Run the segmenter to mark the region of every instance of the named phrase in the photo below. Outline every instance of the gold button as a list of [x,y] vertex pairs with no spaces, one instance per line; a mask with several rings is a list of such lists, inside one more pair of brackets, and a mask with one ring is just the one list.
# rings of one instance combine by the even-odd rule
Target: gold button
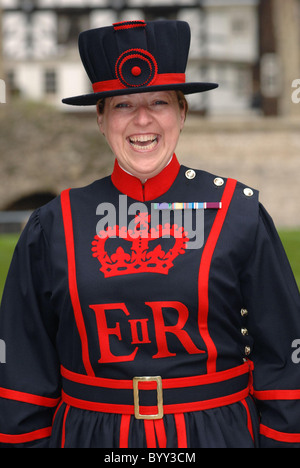
[[251,348],[248,346],[246,346],[245,349],[245,355],[248,356],[249,356],[251,352]]
[[247,336],[248,334],[248,330],[246,328],[242,328],[241,331],[241,332],[243,336]]
[[195,178],[196,174],[196,172],[194,170],[190,169],[186,171],[185,175],[187,179],[191,180]]
[[244,317],[248,316],[248,310],[243,308],[242,310],[241,308],[241,316]]
[[243,191],[245,196],[250,197],[252,197],[254,194],[253,190],[250,188],[245,188]]
[[214,179],[214,184],[218,187],[220,187],[224,185],[224,180],[222,178],[218,177]]

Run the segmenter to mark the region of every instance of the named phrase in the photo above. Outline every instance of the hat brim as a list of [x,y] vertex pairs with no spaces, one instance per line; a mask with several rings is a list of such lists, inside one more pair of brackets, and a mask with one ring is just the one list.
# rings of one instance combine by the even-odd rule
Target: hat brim
[[186,94],[192,94],[199,93],[211,90],[216,89],[219,85],[215,83],[197,82],[199,83],[188,83],[151,86],[136,87],[130,88],[126,88],[115,90],[89,94],[66,98],[61,101],[65,104],[76,106],[89,106],[96,105],[99,99],[108,97],[132,94],[138,93],[151,92],[173,90],[179,90]]

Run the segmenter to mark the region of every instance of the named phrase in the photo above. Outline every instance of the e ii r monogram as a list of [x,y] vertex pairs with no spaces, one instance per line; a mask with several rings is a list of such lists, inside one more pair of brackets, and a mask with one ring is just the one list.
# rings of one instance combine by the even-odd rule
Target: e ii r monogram
[[[129,318],[131,314],[125,303],[118,303],[114,304],[106,304],[90,305],[90,308],[95,312],[97,325],[101,358],[98,362],[102,364],[134,361],[141,345],[151,343],[149,336],[149,318],[133,319]],[[146,302],[145,305],[151,309],[153,320],[155,336],[157,348],[157,352],[151,359],[158,359],[176,356],[168,347],[167,334],[174,334],[188,354],[203,354],[205,351],[198,349],[187,332],[184,328],[189,317],[189,310],[184,304],[174,301],[161,301],[157,302]],[[113,311],[121,311],[130,328],[132,340],[132,353],[121,356],[112,353],[110,343],[110,336],[116,336],[120,342],[123,340],[121,322],[116,322],[115,327],[109,328],[107,322],[108,315],[113,313]],[[164,318],[164,309],[172,309],[178,316],[178,322],[174,325],[166,325]]]

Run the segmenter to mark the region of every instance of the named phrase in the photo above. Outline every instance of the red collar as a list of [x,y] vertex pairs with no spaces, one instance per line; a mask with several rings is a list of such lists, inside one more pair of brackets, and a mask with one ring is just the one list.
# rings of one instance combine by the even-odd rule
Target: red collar
[[170,163],[156,176],[147,180],[144,185],[143,185],[139,179],[127,173],[121,168],[116,159],[111,179],[114,185],[120,192],[138,201],[148,201],[153,200],[164,194],[169,190],[178,174],[180,166],[175,153]]

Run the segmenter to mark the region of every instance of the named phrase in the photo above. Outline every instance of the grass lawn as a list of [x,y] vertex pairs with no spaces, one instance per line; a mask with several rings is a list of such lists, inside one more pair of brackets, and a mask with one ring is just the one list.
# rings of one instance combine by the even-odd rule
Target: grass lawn
[[291,265],[295,276],[298,287],[300,290],[300,230],[289,230],[287,231],[280,231],[279,233],[284,246]]
[[0,298],[1,300],[4,285],[7,274],[13,253],[16,244],[19,237],[17,234],[1,234],[0,237]]
[[[300,290],[300,230],[283,230],[279,232],[284,246],[292,267],[299,288]],[[17,242],[19,236],[16,234],[9,234],[7,235],[0,235],[0,298],[1,300],[4,285],[9,266],[13,253],[14,248]]]

